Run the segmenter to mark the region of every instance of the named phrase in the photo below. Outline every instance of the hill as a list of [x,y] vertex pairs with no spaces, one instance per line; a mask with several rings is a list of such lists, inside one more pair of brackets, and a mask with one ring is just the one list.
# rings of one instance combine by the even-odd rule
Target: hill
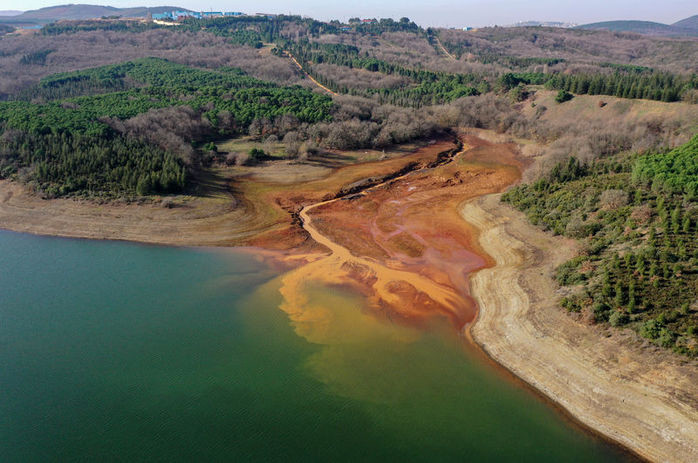
[[0,10],[0,16],[16,16],[21,14],[24,12],[17,10]]
[[577,26],[577,24],[567,22],[553,21],[540,21],[533,20],[529,21],[522,21],[511,24],[503,27],[550,27],[569,28]]
[[120,8],[108,6],[77,4],[69,4],[43,8],[24,12],[20,14],[3,17],[0,17],[0,23],[29,24],[45,24],[59,20],[80,20],[98,18],[108,16],[137,17],[146,17],[148,13],[160,13],[174,10],[189,11],[179,7],[171,6]]
[[671,25],[650,21],[624,20],[597,22],[578,26],[579,29],[600,30],[607,30],[617,32],[628,32],[648,35],[663,36],[698,36],[698,15],[685,19]]
[[698,14],[693,16],[689,17],[672,24],[672,27],[688,30],[698,31]]

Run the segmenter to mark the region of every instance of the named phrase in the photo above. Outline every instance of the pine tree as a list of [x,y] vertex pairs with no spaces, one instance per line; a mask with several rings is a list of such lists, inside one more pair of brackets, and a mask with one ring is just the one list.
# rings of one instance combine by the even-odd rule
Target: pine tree
[[616,307],[622,307],[622,306],[624,302],[624,296],[622,282],[618,281],[615,286],[615,296],[614,300]]

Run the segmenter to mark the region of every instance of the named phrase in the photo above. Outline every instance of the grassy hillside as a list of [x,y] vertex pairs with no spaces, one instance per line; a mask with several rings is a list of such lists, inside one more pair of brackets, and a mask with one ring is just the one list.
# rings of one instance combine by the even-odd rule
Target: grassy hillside
[[577,120],[581,124],[593,120],[612,126],[620,121],[631,122],[659,123],[678,127],[677,132],[684,135],[698,132],[698,105],[687,103],[668,103],[639,99],[630,100],[606,95],[580,95],[561,105],[555,101],[557,92],[540,89],[536,92],[534,101],[522,107],[523,113],[530,117],[537,117],[542,121],[553,124],[559,121]]
[[652,342],[690,356],[698,356],[698,134],[690,142],[673,150],[642,155],[619,155],[584,165],[573,158],[555,168],[545,177],[533,183],[519,186],[506,193],[503,199],[526,213],[531,222],[555,233],[582,240],[584,244],[582,254],[558,268],[557,277],[559,284],[569,289],[560,303],[570,311],[584,313],[591,322],[619,327],[627,326]]

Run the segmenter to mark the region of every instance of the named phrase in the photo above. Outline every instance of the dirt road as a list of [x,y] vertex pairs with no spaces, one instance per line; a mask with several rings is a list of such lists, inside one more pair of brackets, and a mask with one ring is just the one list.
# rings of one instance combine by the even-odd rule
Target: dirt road
[[451,60],[455,61],[457,60],[443,45],[438,37],[439,36],[434,36],[435,41],[440,50]]
[[288,55],[293,62],[304,75],[313,82],[316,86],[320,88],[326,92],[334,96],[339,96],[339,94],[333,91],[320,83],[309,74],[305,70],[301,64],[297,60],[294,56],[287,52],[283,52]]

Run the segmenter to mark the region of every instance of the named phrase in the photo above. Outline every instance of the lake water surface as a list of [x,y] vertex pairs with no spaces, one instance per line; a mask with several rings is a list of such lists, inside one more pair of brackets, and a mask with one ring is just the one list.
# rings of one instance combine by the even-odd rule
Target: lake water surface
[[0,462],[65,461],[431,461],[601,462],[626,460],[619,451],[567,422],[553,409],[482,362],[447,325],[423,329],[395,325],[375,318],[364,309],[361,297],[340,288],[308,287],[309,303],[332,315],[308,326],[294,325],[280,308],[281,276],[248,251],[183,249],[132,244],[41,237],[0,231]]

